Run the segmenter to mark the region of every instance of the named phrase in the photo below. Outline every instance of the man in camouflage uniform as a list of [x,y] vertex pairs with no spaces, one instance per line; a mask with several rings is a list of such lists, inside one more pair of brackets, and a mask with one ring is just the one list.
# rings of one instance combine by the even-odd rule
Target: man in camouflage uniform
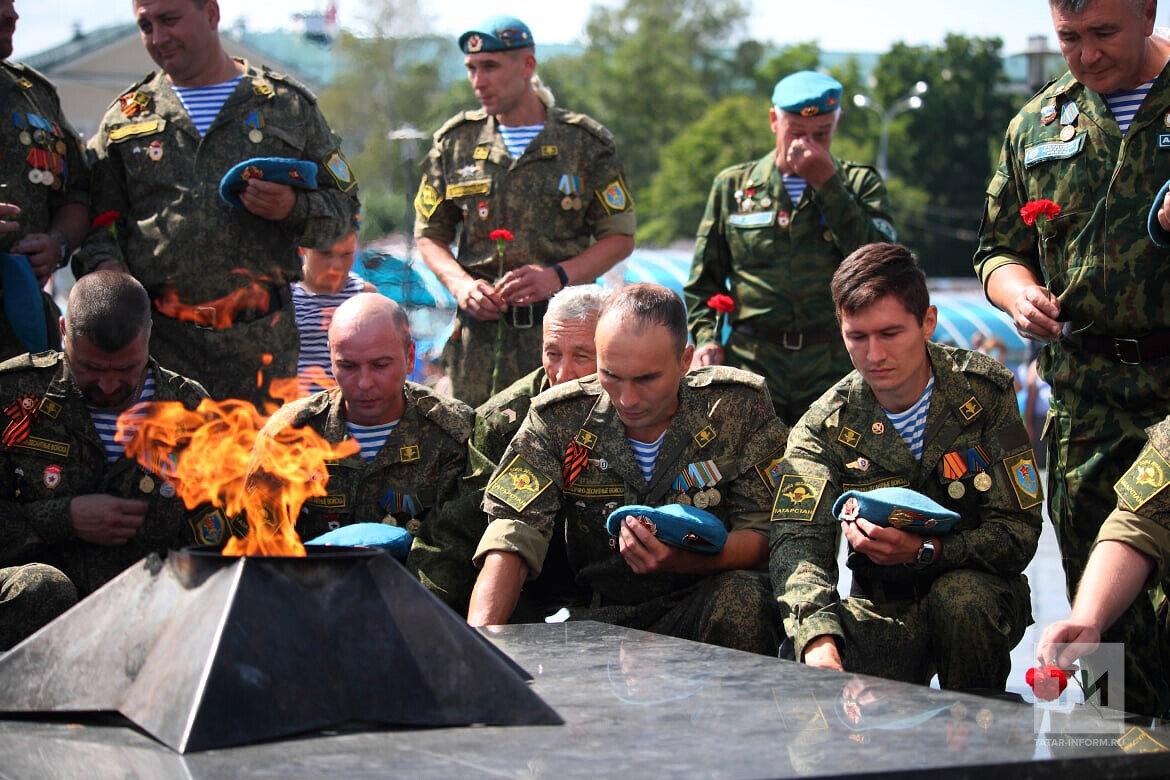
[[309,426],[332,445],[362,435],[383,439],[380,446],[328,463],[327,495],[307,499],[295,528],[304,541],[329,531],[352,523],[384,522],[417,533],[437,506],[454,495],[466,456],[466,442],[473,424],[473,411],[460,401],[433,394],[427,387],[404,380],[414,364],[414,344],[405,312],[394,302],[377,293],[360,293],[337,307],[329,328],[330,359],[338,387],[283,405],[263,427],[259,437],[273,437],[286,428]]
[[[424,585],[460,614],[466,614],[471,591],[478,573],[471,560],[488,522],[481,510],[484,491],[503,454],[526,417],[533,398],[549,388],[596,372],[595,327],[606,293],[594,284],[568,287],[552,296],[543,323],[542,367],[520,379],[476,409],[475,429],[468,444],[468,464],[460,485],[460,499],[428,525],[428,534],[420,536],[412,546],[408,567],[417,574]],[[564,551],[563,533],[554,535],[540,575],[525,587],[510,622],[533,622],[551,614],[570,598],[566,594],[573,590]]]
[[[459,302],[459,320],[443,356],[455,396],[477,406],[540,364],[541,319],[548,297],[568,285],[590,283],[632,252],[635,227],[633,201],[624,181],[611,133],[587,116],[553,107],[552,96],[535,75],[534,41],[526,24],[511,17],[497,17],[462,35],[459,41],[473,89],[482,108],[457,114],[436,132],[434,146],[422,165],[423,177],[417,197],[415,233],[423,258]],[[507,147],[508,134],[540,128],[526,147]],[[507,229],[513,236],[500,258],[492,232]],[[449,249],[460,226],[458,260]]]
[[[39,285],[43,286],[84,237],[88,227],[89,171],[80,139],[64,117],[54,86],[42,75],[25,64],[7,61],[13,49],[12,37],[18,17],[12,0],[0,0],[0,88],[11,122],[0,123],[0,180],[7,185],[0,197],[0,251],[27,256]],[[0,297],[0,361],[27,351],[45,349],[46,345],[25,343],[14,329],[21,321],[43,316],[47,347],[59,347],[57,318],[59,313],[51,298],[42,292],[43,311],[7,311]]]
[[[763,568],[767,555],[766,522],[774,469],[786,437],[786,427],[775,417],[762,379],[734,369],[714,366],[686,374],[694,349],[686,343],[685,307],[674,293],[658,285],[632,285],[615,294],[602,309],[596,332],[598,375],[557,386],[532,401],[526,419],[505,453],[485,493],[484,506],[490,521],[474,558],[482,568],[472,595],[468,620],[473,626],[508,622],[524,582],[540,574],[558,516],[564,517],[567,560],[577,582],[587,589],[590,601],[569,605],[571,619],[591,619],[775,656],[781,638],[779,620]],[[606,533],[606,518],[617,507],[630,504],[655,506],[690,502],[715,514],[730,532],[722,549],[713,555],[667,546],[636,518],[624,520],[618,540]],[[656,451],[650,477],[635,458],[634,443]]]
[[[220,15],[216,0],[135,0],[134,6],[144,46],[162,70],[130,88],[110,107],[91,145],[96,156],[93,171],[94,212],[117,214],[111,228],[95,231],[88,239],[78,273],[124,264],[156,300],[151,351],[160,361],[203,383],[216,400],[232,397],[259,404],[268,399],[271,379],[295,376],[299,341],[287,283],[300,275],[299,245],[325,249],[350,229],[358,209],[356,181],[311,93],[290,78],[231,59],[223,50],[217,30]],[[231,207],[216,194],[223,174],[236,164],[252,157],[287,157],[318,163],[317,189],[310,191],[252,177],[240,197],[245,209]],[[237,78],[236,84],[205,133],[200,133],[176,89],[227,85]]]
[[[930,343],[937,316],[912,253],[897,244],[870,244],[845,259],[832,279],[832,291],[845,343],[857,368],[817,400],[790,433],[772,516],[771,578],[797,659],[809,665],[926,684],[937,671],[942,688],[1003,690],[1011,667],[1010,653],[1031,620],[1029,586],[1022,572],[1035,553],[1040,530],[1042,493],[1033,453],[1017,409],[1011,372],[985,355]],[[832,510],[841,493],[893,486],[909,487],[961,515],[948,535],[928,537],[858,519],[839,523]],[[852,596],[838,599],[837,529],[850,543],[848,564],[853,574]],[[916,429],[920,435],[917,454],[904,437]],[[909,413],[907,433],[894,426],[903,413]]]
[[[770,118],[777,149],[759,160],[727,168],[716,177],[698,233],[690,277],[685,287],[691,329],[699,365],[729,364],[765,376],[778,416],[791,425],[826,388],[851,369],[849,359],[838,335],[827,287],[841,259],[864,243],[896,239],[889,215],[884,182],[872,167],[836,159],[828,152],[841,115],[841,84],[828,76],[804,70],[781,79],[774,88]],[[716,330],[717,314],[707,303],[712,295],[729,293],[736,306],[729,319],[733,331],[725,349]]]
[[[1170,91],[1170,42],[1153,33],[1155,0],[1055,0],[1050,4],[1057,33],[1069,71],[1032,98],[1011,122],[988,193],[975,268],[993,303],[1010,314],[1022,335],[1047,342],[1039,357],[1040,373],[1053,389],[1046,431],[1049,447],[1048,507],[1060,547],[1071,600],[1100,525],[1116,503],[1112,487],[1145,444],[1144,430],[1165,416],[1170,400],[1170,256],[1149,239],[1146,223],[1149,201],[1170,176],[1170,155],[1167,151]],[[1170,702],[1163,648],[1159,648],[1154,610],[1148,599],[1140,599],[1107,631],[1106,640],[1127,645],[1125,708],[1133,712],[1164,715]],[[1125,131],[1107,100],[1126,90],[1137,90],[1138,107]],[[1114,30],[1106,40],[1099,30]]]
[[[1092,652],[1109,626],[1145,591],[1160,585],[1163,593],[1170,592],[1170,493],[1166,489],[1170,481],[1170,417],[1148,429],[1149,442],[1115,486],[1117,506],[1103,523],[1095,541],[1078,589],[1070,617],[1049,626],[1043,633],[1037,647],[1037,662],[1044,664],[1054,660],[1063,668],[1069,668],[1078,656]],[[1055,645],[1078,645],[1058,650]]]
[[[124,411],[139,401],[177,401],[192,409],[207,395],[199,385],[160,367],[147,353],[150,334],[150,301],[143,287],[123,273],[107,271],[85,277],[70,290],[68,321],[59,326],[66,351],[23,355],[0,364],[0,397],[7,422],[0,439],[0,503],[4,520],[0,527],[0,564],[18,566],[36,561],[56,568],[61,578],[42,567],[26,567],[21,575],[60,584],[54,602],[64,609],[75,597],[89,594],[142,557],[199,541],[220,542],[226,528],[221,512],[205,506],[189,511],[162,474],[165,464],[145,468],[111,439],[107,441],[96,425],[102,415]],[[200,529],[213,529],[213,538],[201,538]],[[29,633],[38,626],[30,621],[21,632]],[[14,584],[10,581],[0,586],[5,592]]]

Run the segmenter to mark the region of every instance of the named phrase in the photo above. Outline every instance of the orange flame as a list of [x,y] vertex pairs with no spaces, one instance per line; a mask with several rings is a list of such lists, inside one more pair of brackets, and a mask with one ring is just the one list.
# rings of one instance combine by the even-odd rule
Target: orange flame
[[273,436],[258,436],[265,420],[250,403],[232,399],[220,402],[204,399],[193,412],[178,402],[156,402],[138,406],[119,419],[117,440],[125,445],[127,454],[151,471],[157,471],[159,462],[170,462],[165,476],[189,509],[208,502],[223,509],[228,517],[247,520],[247,535],[231,538],[223,551],[227,555],[268,555],[305,556],[304,548],[295,530],[295,523],[305,499],[326,494],[327,461],[342,458],[359,450],[357,442],[349,439],[334,447],[309,427],[284,429]]
[[167,289],[161,297],[154,300],[154,306],[161,313],[170,318],[216,329],[225,329],[232,326],[240,312],[251,309],[262,315],[267,313],[271,307],[272,286],[265,277],[253,277],[244,270],[235,270],[231,275],[245,278],[245,285],[217,299],[197,304],[183,303],[174,289]]

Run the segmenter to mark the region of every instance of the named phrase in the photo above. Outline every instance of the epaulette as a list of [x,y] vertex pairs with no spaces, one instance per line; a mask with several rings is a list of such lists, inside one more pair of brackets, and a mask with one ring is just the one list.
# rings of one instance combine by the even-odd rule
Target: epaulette
[[156,373],[156,383],[165,384],[171,387],[175,396],[181,400],[187,408],[194,408],[202,400],[210,396],[200,383],[153,363]]
[[157,71],[150,71],[147,75],[124,90],[107,106],[107,111],[116,108],[120,109],[120,102],[123,97],[131,96],[142,87],[155,79]]
[[408,381],[405,385],[407,398],[413,402],[421,415],[442,429],[460,443],[466,442],[470,436],[474,427],[474,411],[466,403],[450,397],[440,396],[424,385]]
[[744,370],[721,365],[697,368],[687,373],[685,379],[688,386],[694,388],[720,384],[727,384],[745,386],[756,392],[765,393],[767,388],[765,379],[760,375]]
[[940,345],[948,352],[951,359],[962,373],[990,381],[1002,388],[1014,388],[1015,375],[1006,366],[988,355],[978,352]]
[[0,372],[5,372],[19,370],[26,370],[30,368],[46,368],[55,367],[63,358],[63,354],[54,350],[48,350],[43,352],[20,354],[0,363]]
[[869,170],[877,172],[877,170],[875,166],[871,164],[849,160],[838,160],[840,167],[846,171],[859,170]]
[[533,398],[530,409],[541,410],[562,403],[585,398],[594,398],[604,392],[595,374],[584,378],[572,380],[559,384]]
[[31,66],[21,62],[15,62],[5,61],[3,64],[15,73],[17,73],[31,81],[36,82],[48,89],[52,94],[56,95],[57,91],[55,86],[49,79],[49,78]]
[[460,125],[468,122],[485,120],[487,116],[486,112],[482,108],[478,109],[461,111],[449,119],[434,133],[433,139],[436,144],[449,132]]
[[303,95],[310,103],[315,104],[317,100],[316,96],[308,87],[291,76],[271,70],[266,64],[261,69],[260,74],[269,79],[287,85]]
[[615,143],[614,135],[604,125],[587,115],[581,113],[554,109],[551,113],[564,123],[578,126],[586,130],[607,144],[611,145]]

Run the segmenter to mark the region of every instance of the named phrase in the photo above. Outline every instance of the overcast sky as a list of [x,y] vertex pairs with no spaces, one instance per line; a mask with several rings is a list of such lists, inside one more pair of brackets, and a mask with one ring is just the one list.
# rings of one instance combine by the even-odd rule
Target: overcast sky
[[[998,36],[1004,41],[1005,54],[1024,50],[1029,34],[1048,34],[1049,46],[1056,46],[1046,0],[983,0],[979,2],[941,2],[934,0],[831,0],[821,3],[784,0],[757,0],[751,20],[750,38],[784,44],[817,39],[824,50],[882,52],[897,40],[913,44],[939,44],[948,31],[980,36]],[[571,42],[581,40],[591,6],[614,2],[511,0],[498,6],[478,0],[440,0],[434,3],[421,3],[431,18],[421,21],[419,28],[455,36],[499,7],[517,15],[532,28],[536,42]],[[131,0],[17,0],[18,22],[13,59],[19,59],[70,39],[76,23],[87,31],[110,24],[132,21]],[[219,0],[225,25],[243,17],[251,30],[296,29],[295,13],[325,9],[326,0]],[[365,0],[339,0],[339,19],[343,26],[360,32],[368,15]],[[1167,11],[1160,11],[1158,24],[1166,24]]]

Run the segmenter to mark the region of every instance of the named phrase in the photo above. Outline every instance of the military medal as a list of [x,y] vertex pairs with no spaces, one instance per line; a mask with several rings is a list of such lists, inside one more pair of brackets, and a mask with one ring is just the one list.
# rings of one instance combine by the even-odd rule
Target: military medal
[[710,507],[718,506],[721,502],[721,494],[716,488],[712,487],[707,489],[708,502]]
[[992,479],[986,470],[990,464],[990,458],[980,445],[968,449],[967,462],[969,469],[974,472],[973,485],[979,492],[987,492],[992,486]]
[[1063,126],[1059,135],[1060,139],[1066,142],[1071,140],[1075,137],[1076,131],[1074,125],[1067,125]]
[[[714,461],[709,460],[690,464],[680,472],[672,484],[672,488],[682,494],[679,503],[692,503],[696,507],[702,509],[717,505],[721,500],[720,493],[713,487],[723,478],[721,473]],[[693,497],[688,498],[686,491],[694,486],[700,488]]]
[[174,486],[169,483],[164,481],[160,487],[159,492],[162,497],[170,499],[175,497],[176,493]]
[[151,493],[155,486],[153,479],[148,475],[144,475],[139,482],[138,485],[139,490],[144,493]]
[[760,201],[760,206],[765,209],[769,209],[772,204],[771,198],[765,195]]
[[480,219],[486,221],[489,215],[489,211],[487,201],[481,199],[477,204],[477,212]]
[[830,229],[826,228],[823,232],[822,237],[827,242],[832,242],[832,233]]
[[21,131],[19,135],[19,139],[22,144],[27,146],[31,144],[33,139],[31,135],[26,131]]
[[1163,117],[1163,122],[1164,126],[1170,128],[1170,109],[1169,108]]
[[573,206],[573,200],[571,196],[566,196],[561,199],[560,205],[563,211],[567,211],[572,210]]
[[42,477],[42,480],[45,487],[49,489],[56,489],[60,483],[62,470],[60,465],[56,464],[51,464],[45,467]]
[[676,500],[673,502],[683,505],[691,505],[691,500],[688,494],[684,493],[680,493],[680,494],[676,496]]
[[1041,123],[1045,125],[1051,124],[1056,119],[1057,113],[1054,104],[1047,104],[1041,108],[1040,119]]
[[961,481],[954,481],[949,483],[947,489],[948,495],[952,498],[957,500],[962,498],[966,492],[965,487]]
[[787,211],[779,211],[777,217],[777,223],[778,227],[783,228],[787,228],[790,223],[790,217]]
[[255,144],[260,144],[263,140],[264,136],[260,129],[264,126],[264,119],[256,112],[250,112],[245,120],[245,125],[250,128],[248,135],[250,141]]
[[155,162],[161,161],[164,152],[161,140],[155,140],[150,143],[147,150],[147,154],[150,159]]
[[872,433],[876,435],[883,435],[885,428],[883,423],[879,421],[873,423],[871,427]]
[[985,471],[979,473],[974,477],[973,482],[974,487],[981,492],[987,492],[992,486],[992,477]]
[[693,498],[694,507],[701,509],[707,509],[710,504],[709,499],[705,490],[700,490]]
[[39,184],[43,183],[42,173],[38,168],[34,168],[29,171],[28,176],[29,181],[35,184]]

